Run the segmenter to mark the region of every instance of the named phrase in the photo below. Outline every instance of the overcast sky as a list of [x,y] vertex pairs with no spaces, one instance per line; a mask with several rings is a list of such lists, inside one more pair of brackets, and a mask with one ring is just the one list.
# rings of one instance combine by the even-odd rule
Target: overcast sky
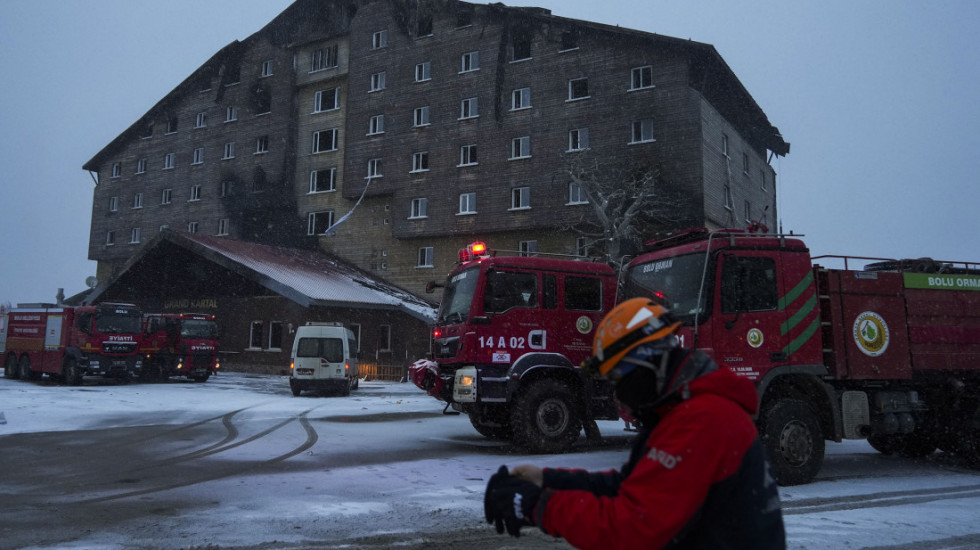
[[[965,0],[937,2],[887,0],[791,2],[768,0],[750,2],[651,0],[542,0],[504,2],[509,5],[545,7],[556,15],[622,26],[713,45],[792,147],[789,156],[775,160],[780,221],[785,232],[804,233],[812,253],[883,257],[930,257],[941,260],[980,262],[980,49],[975,33],[980,23],[980,2]],[[290,4],[289,0],[169,0],[163,3],[146,0],[1,0],[0,9],[0,169],[0,303],[52,301],[60,286],[68,296],[81,291],[96,268],[87,258],[94,182],[82,166],[226,43],[252,35]]]

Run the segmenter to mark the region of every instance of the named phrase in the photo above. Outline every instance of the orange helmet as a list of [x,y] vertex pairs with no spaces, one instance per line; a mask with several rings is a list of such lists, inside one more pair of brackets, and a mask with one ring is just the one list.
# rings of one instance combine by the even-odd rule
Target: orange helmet
[[670,349],[677,346],[676,340],[673,336],[680,324],[667,309],[648,298],[632,298],[621,303],[612,309],[597,326],[593,344],[593,355],[583,363],[583,367],[605,377],[623,358],[629,351],[642,344],[653,343]]

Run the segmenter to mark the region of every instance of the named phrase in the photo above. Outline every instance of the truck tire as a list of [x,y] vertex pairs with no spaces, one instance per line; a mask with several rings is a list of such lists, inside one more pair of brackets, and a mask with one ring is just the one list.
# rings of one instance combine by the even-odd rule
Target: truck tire
[[774,476],[778,484],[785,486],[805,484],[813,480],[821,467],[825,448],[825,443],[821,430],[818,416],[812,407],[804,401],[793,399],[782,399],[771,403],[761,415],[760,433],[767,452]]
[[19,368],[16,357],[13,352],[7,355],[4,365],[4,377],[11,379],[19,379]]
[[544,453],[554,453],[568,450],[580,434],[582,427],[577,399],[567,385],[558,381],[545,379],[533,383],[516,396],[511,413],[510,421],[514,443],[533,452]]
[[510,440],[513,435],[511,427],[506,421],[500,422],[491,421],[480,415],[470,413],[469,418],[471,424],[477,432],[488,439],[502,441]]
[[21,380],[39,380],[42,373],[33,371],[31,368],[30,358],[26,354],[21,356],[20,360],[18,364],[19,370],[19,376]]
[[65,384],[69,386],[78,386],[82,384],[83,376],[81,371],[75,359],[68,359],[63,366],[63,379]]

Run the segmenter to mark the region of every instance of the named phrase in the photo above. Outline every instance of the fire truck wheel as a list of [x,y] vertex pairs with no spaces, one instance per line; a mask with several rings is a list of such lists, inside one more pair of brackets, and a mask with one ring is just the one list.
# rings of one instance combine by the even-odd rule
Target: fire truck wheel
[[18,364],[19,368],[19,376],[21,380],[37,380],[41,377],[41,373],[32,370],[29,356],[25,355],[22,355]]
[[4,366],[4,375],[6,378],[15,379],[19,378],[19,368],[17,364],[16,356],[12,353],[7,355]]
[[534,382],[516,397],[511,414],[511,425],[514,443],[533,452],[551,453],[566,451],[579,436],[582,427],[577,400],[567,385],[555,380],[546,379]]
[[471,414],[469,417],[471,424],[478,433],[487,438],[493,440],[510,440],[513,435],[511,427],[505,422],[495,422],[489,421],[485,418],[479,415]]
[[82,385],[82,373],[75,360],[70,358],[63,367],[63,377],[65,385],[74,386]]
[[760,432],[764,442],[776,481],[783,486],[796,485],[808,483],[814,479],[822,464],[825,447],[818,416],[810,405],[803,401],[792,399],[781,399],[771,403],[763,413]]

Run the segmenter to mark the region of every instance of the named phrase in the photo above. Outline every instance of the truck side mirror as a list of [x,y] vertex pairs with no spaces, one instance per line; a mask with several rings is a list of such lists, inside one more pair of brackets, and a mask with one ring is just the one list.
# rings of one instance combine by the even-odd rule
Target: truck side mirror
[[427,282],[425,288],[425,293],[429,294],[433,293],[436,288],[441,288],[445,286],[445,285],[437,283],[435,280],[430,280],[432,281]]

